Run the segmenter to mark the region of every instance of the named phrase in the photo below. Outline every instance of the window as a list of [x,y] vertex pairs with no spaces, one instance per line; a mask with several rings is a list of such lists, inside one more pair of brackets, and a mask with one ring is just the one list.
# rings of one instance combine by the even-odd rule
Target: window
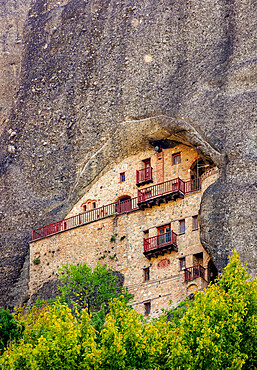
[[145,170],[145,178],[148,179],[151,175],[151,159],[149,158],[144,160],[143,159]]
[[157,231],[158,229],[158,235],[170,232],[171,230],[171,226],[172,225],[168,224],[167,225],[159,227],[158,227]]
[[181,153],[176,153],[172,155],[172,164],[175,165],[181,163]]
[[95,209],[96,207],[96,202],[92,202],[92,208]]
[[143,161],[145,168],[147,168],[151,166],[151,160],[152,159],[148,158],[144,160]]
[[144,281],[149,281],[150,279],[150,270],[148,266],[147,268],[142,269],[144,270]]
[[125,172],[121,172],[123,173],[120,173],[120,182],[124,182],[125,180]]
[[197,216],[193,216],[192,220],[193,220],[192,228],[193,230],[197,230],[198,228],[198,216],[196,215]]
[[151,309],[151,302],[146,302],[145,304],[144,302],[145,312],[145,316],[149,316]]
[[87,210],[87,206],[85,205],[83,205],[84,212],[88,211]]
[[180,270],[185,270],[186,268],[186,262],[185,257],[179,259],[180,266]]
[[185,232],[185,219],[181,220],[179,222],[179,234],[184,234]]

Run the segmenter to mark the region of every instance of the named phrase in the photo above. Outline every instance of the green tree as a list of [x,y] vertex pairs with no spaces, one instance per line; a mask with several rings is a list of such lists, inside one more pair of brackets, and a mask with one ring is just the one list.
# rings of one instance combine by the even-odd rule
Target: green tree
[[215,284],[210,285],[206,291],[197,294],[193,303],[189,306],[180,323],[170,336],[167,355],[169,368],[176,369],[206,369],[210,370],[223,369],[243,369],[247,370],[252,369],[256,369],[257,359],[257,284],[256,279],[252,281],[245,268],[240,264],[239,257],[234,253],[230,259],[230,262],[218,279]]
[[0,357],[0,370],[66,370],[77,369],[100,370],[108,369],[127,370],[194,370],[199,369],[217,370],[221,369],[240,370],[255,370],[257,361],[257,282],[248,275],[245,267],[241,266],[237,255],[233,254],[228,265],[214,284],[210,285],[205,292],[197,293],[194,301],[185,301],[176,309],[171,310],[157,319],[151,320],[145,318],[125,302],[122,296],[110,300],[108,313],[101,310],[96,313],[104,323],[103,327],[95,323],[86,309],[72,309],[58,300],[52,306],[46,303],[40,307],[34,307],[29,311],[17,310],[17,320],[25,323],[25,329],[22,340],[10,342],[7,349]]
[[88,308],[89,312],[97,312],[102,306],[108,307],[109,300],[113,298],[118,297],[122,294],[124,298],[127,302],[133,297],[127,290],[116,283],[117,279],[112,270],[107,268],[105,265],[98,263],[94,269],[89,268],[85,262],[78,265],[72,265],[66,264],[59,270],[61,283],[60,290],[65,301],[75,304],[80,308]]
[[1,306],[0,308],[0,354],[4,349],[9,341],[12,340],[19,338],[22,334],[22,332],[24,328],[22,324],[15,320],[14,316],[8,311],[10,310],[4,310]]

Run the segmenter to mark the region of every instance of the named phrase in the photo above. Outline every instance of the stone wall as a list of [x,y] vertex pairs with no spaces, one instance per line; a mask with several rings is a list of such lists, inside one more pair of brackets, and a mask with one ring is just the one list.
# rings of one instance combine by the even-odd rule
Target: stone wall
[[[94,267],[98,261],[103,263],[114,270],[122,273],[125,279],[124,283],[135,297],[134,305],[143,313],[145,302],[151,302],[151,315],[157,315],[161,308],[168,308],[170,299],[175,306],[189,294],[207,286],[207,282],[200,277],[189,282],[184,282],[184,271],[180,269],[180,258],[184,257],[186,261],[186,267],[190,267],[197,264],[194,255],[203,253],[201,264],[206,270],[206,280],[208,280],[207,268],[210,257],[202,246],[200,240],[199,229],[194,229],[192,216],[198,215],[201,197],[204,189],[217,179],[217,170],[212,170],[206,175],[203,181],[203,190],[187,194],[184,199],[180,199],[142,210],[137,210],[115,216],[111,216],[68,230],[63,231],[55,235],[30,243],[30,277],[29,294],[34,295],[47,281],[57,279],[59,268],[66,263],[76,264],[86,262],[90,267]],[[140,168],[143,159],[150,158],[153,169],[153,185],[157,184],[158,157],[154,151],[147,151],[128,158],[103,175],[81,199],[74,207],[67,217],[73,216],[82,211],[81,207],[87,199],[96,199],[97,207],[115,201],[125,194],[136,196],[138,187],[136,185],[136,170]],[[190,167],[195,162],[196,154],[195,149],[179,144],[176,148],[163,150],[164,166],[164,180],[166,181],[178,176],[186,180],[190,179]],[[171,224],[171,228],[177,235],[178,250],[149,259],[143,254],[143,238],[157,236],[158,228],[166,224]],[[172,154],[181,152],[181,163],[172,166]],[[149,267],[150,281],[144,281],[144,269]],[[185,220],[185,233],[180,234],[180,220]],[[120,183],[120,172],[125,172],[125,181]],[[149,184],[138,188],[146,188]],[[67,219],[67,228],[70,223]],[[35,265],[36,260],[41,262]]]

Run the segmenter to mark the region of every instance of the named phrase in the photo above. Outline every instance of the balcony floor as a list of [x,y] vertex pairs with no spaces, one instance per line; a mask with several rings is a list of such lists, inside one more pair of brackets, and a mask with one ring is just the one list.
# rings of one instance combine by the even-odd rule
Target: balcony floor
[[184,193],[178,190],[173,192],[165,194],[164,194],[151,198],[145,200],[140,202],[138,202],[138,205],[139,209],[143,210],[146,208],[151,208],[156,205],[158,206],[162,203],[167,203],[170,201],[174,201],[179,198],[184,199]]
[[155,258],[161,255],[163,256],[165,253],[169,253],[173,251],[178,251],[178,250],[177,246],[173,244],[169,244],[169,245],[160,246],[156,246],[156,248],[151,249],[147,251],[143,252],[146,258],[151,259],[151,258]]

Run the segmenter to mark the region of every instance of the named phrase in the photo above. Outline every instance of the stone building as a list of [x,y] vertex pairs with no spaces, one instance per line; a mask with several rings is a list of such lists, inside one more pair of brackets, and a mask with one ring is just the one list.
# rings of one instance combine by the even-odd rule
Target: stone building
[[208,254],[201,244],[198,223],[198,215],[202,194],[210,184],[214,183],[218,177],[218,170],[214,163],[197,154],[196,149],[191,146],[168,140],[161,143],[153,143],[152,148],[126,158],[107,172],[103,172],[86,193],[74,206],[64,220],[33,230],[33,236],[30,245],[30,295],[36,293],[47,281],[55,279],[62,264],[67,263],[75,264],[85,262],[93,268],[98,261],[123,274],[124,284],[134,295],[134,304],[140,312],[148,315],[157,316],[161,308],[168,308],[170,300],[176,305],[190,294],[202,289],[214,278],[217,272]]

